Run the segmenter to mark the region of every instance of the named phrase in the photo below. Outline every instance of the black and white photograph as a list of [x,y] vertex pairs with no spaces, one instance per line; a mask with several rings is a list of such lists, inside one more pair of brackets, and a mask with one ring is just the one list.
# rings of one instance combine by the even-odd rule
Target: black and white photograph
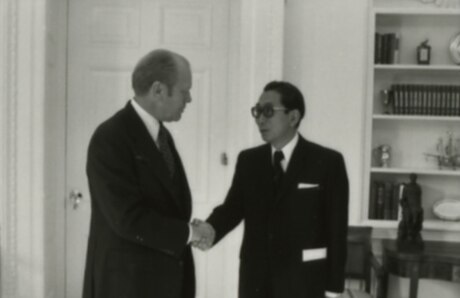
[[452,298],[460,297],[460,0],[0,0],[0,298]]

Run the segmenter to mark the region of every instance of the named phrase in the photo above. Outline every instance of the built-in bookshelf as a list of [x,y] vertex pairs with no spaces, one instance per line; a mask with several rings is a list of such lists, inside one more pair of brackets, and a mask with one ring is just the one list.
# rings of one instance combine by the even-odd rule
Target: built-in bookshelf
[[[417,182],[422,187],[422,203],[424,210],[424,229],[460,231],[460,222],[443,221],[437,218],[432,211],[432,207],[437,201],[447,198],[460,199],[460,68],[450,56],[449,49],[450,41],[460,33],[460,7],[438,7],[436,3],[426,4],[416,0],[371,0],[369,26],[368,89],[368,98],[366,110],[366,151],[364,186],[364,202],[362,211],[364,222],[375,227],[388,228],[396,228],[400,215],[399,197],[401,184],[409,182],[409,174],[414,173],[418,175]],[[429,65],[417,64],[417,47],[426,39],[431,48]],[[447,148],[458,150],[458,166],[441,162],[440,154]],[[380,149],[384,145],[390,148],[390,160],[382,163]]]
[[430,72],[439,71],[449,71],[460,72],[459,66],[455,65],[432,65],[434,64],[426,65],[421,65],[399,64],[383,64],[381,65],[374,65],[374,69],[377,71],[381,70],[398,71],[426,71]]

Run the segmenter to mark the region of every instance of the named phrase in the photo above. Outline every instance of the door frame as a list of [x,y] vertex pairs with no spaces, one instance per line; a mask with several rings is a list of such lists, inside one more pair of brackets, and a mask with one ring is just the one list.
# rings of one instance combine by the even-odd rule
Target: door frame
[[[67,20],[68,0],[2,0],[0,4],[0,95],[0,174],[0,297],[28,297],[33,292],[36,298],[60,298],[65,296],[65,211],[66,198],[65,163],[66,88]],[[237,154],[241,149],[260,142],[255,128],[249,116],[249,107],[253,105],[264,85],[269,81],[282,78],[284,11],[284,0],[231,0],[232,20],[238,24],[231,27],[230,37],[241,42],[232,42],[229,85],[231,102],[228,119],[238,119],[230,122],[228,148],[229,166],[233,167]]]
[[0,246],[1,250],[0,293],[3,297],[25,297],[31,293],[44,293],[45,278],[44,274],[45,234],[44,223],[45,179],[44,170],[45,128],[44,124],[45,110],[45,63],[46,43],[45,39],[46,9],[46,0],[26,1],[5,0],[0,3],[1,16],[0,39],[2,47],[0,51],[1,78],[0,125],[0,142],[1,146],[0,157],[1,170],[0,183]]

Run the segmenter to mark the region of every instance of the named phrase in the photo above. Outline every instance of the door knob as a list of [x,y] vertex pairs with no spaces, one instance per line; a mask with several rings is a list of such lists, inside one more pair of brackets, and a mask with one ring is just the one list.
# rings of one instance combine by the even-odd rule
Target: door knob
[[221,153],[220,159],[221,165],[227,166],[228,164],[228,156],[226,152],[222,152],[224,153]]
[[82,193],[76,190],[71,190],[70,194],[69,195],[69,199],[72,203],[73,207],[74,210],[78,209],[78,207],[80,203],[83,199],[83,197]]

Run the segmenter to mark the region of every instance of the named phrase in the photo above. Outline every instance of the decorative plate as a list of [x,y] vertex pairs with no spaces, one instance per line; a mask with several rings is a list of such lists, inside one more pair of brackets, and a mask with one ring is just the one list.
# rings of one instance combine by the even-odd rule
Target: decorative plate
[[460,34],[454,36],[451,40],[449,48],[452,60],[457,64],[460,64]]
[[444,199],[437,201],[433,206],[433,213],[439,218],[443,220],[456,221],[460,220],[460,199]]

